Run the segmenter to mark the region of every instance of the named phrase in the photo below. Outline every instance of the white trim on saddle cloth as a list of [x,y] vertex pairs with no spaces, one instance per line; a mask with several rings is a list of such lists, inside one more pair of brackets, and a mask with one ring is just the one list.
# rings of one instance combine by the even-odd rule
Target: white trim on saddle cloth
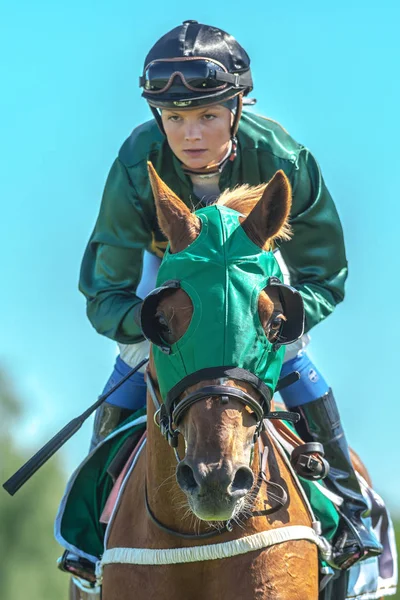
[[[134,459],[130,467],[127,472],[124,480],[121,485],[112,511],[110,517],[106,530],[105,534],[104,543],[104,547],[106,550],[107,546],[108,538],[113,520],[116,512],[118,508],[119,503],[125,489],[125,487],[133,470],[144,447],[148,438],[145,438],[138,449]],[[98,559],[96,557],[96,564],[98,563]]]
[[101,596],[101,586],[97,585],[95,587],[91,587],[86,580],[76,576],[72,576],[72,582],[80,591],[89,596],[94,596],[93,600],[100,600]]

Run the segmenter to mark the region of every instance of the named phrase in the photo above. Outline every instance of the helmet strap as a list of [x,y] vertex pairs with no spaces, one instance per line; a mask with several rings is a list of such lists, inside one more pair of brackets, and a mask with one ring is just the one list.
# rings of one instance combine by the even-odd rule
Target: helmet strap
[[159,128],[162,134],[166,136],[162,121],[162,119],[159,110],[155,107],[154,107],[149,104],[149,106]]
[[240,119],[242,114],[243,102],[243,94],[241,93],[237,95],[237,106],[236,111],[234,116],[234,120],[232,126],[232,139],[236,139],[236,135],[238,130]]

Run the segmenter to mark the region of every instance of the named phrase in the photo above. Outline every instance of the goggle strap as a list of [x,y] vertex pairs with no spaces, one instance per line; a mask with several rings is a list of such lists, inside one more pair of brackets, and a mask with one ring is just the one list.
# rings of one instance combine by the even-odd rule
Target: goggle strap
[[251,82],[248,76],[248,72],[241,75],[237,74],[226,73],[222,71],[215,71],[215,79],[218,81],[222,81],[228,83],[232,83],[234,87],[238,88],[250,86]]

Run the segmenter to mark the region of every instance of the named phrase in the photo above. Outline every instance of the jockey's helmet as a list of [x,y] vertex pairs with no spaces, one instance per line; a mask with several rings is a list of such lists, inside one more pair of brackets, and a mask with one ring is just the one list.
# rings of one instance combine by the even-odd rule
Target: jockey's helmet
[[253,88],[249,56],[239,43],[231,35],[220,29],[191,20],[187,20],[161,37],[146,56],[143,72],[138,84],[144,89],[142,95],[148,102],[151,108],[163,108],[174,109],[194,108],[223,102],[240,95],[247,95]]

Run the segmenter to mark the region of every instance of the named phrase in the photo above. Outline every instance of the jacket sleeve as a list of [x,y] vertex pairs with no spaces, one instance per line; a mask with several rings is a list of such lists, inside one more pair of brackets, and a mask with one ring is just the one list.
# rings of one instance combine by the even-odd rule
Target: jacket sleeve
[[343,300],[345,282],[348,272],[342,227],[336,208],[322,177],[319,167],[313,156],[307,149],[303,148],[300,153],[292,184],[293,190],[293,201],[291,221],[293,236],[291,240],[282,244],[280,249],[287,266],[292,284],[302,295],[306,315],[305,326],[306,332],[332,313],[336,305]]
[[79,289],[85,295],[87,302],[87,315],[94,328],[101,334],[123,343],[135,343],[144,339],[140,327],[135,323],[134,314],[142,300],[135,293],[141,277],[144,250],[150,246],[152,235],[148,216],[144,214],[143,204],[137,194],[133,184],[125,167],[117,158],[110,171],[105,187],[98,219],[84,254],[80,274]]

